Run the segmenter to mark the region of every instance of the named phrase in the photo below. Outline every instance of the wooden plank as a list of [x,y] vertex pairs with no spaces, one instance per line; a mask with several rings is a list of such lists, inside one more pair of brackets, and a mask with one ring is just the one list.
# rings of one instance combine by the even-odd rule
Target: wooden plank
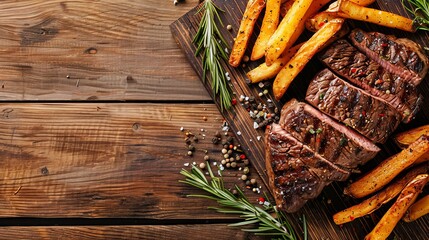
[[[204,150],[208,150],[211,157],[219,160],[222,155],[220,145],[213,145],[211,139],[215,132],[221,129],[223,119],[214,105],[159,104],[23,104],[0,104],[0,151],[2,158],[0,162],[0,217],[39,217],[132,218],[163,219],[219,219],[236,217],[214,213],[206,207],[214,205],[212,201],[193,198],[188,199],[185,195],[198,192],[194,188],[178,182],[182,177],[179,173],[186,163],[203,162]],[[201,139],[195,145],[197,149],[193,157],[187,156],[187,148],[184,141],[185,133],[180,131],[181,126],[193,132]],[[233,187],[235,183],[242,186],[243,182],[238,180],[239,170],[224,172],[228,187]],[[256,202],[257,195],[249,190],[245,190]],[[254,172],[252,176],[258,179],[258,175]],[[206,134],[208,139],[203,139],[202,134]]]
[[[325,189],[321,197],[305,206],[300,212],[308,216],[314,216],[315,219],[310,220],[309,225],[314,237],[325,236],[330,239],[361,239],[374,226],[374,219],[364,218],[349,224],[345,224],[341,230],[333,224],[331,218],[332,214],[358,201],[344,198],[341,192],[346,183],[335,183]],[[254,129],[248,112],[238,103],[233,109],[221,113],[230,124],[234,132],[242,132],[238,138],[252,160],[253,165],[266,183],[267,177],[264,162],[264,143],[256,141],[257,136],[263,136],[263,131]],[[202,77],[201,59],[194,56],[195,48],[191,42],[192,37],[195,33],[201,16],[196,14],[196,9],[194,9],[171,25],[172,31],[178,43],[184,50],[190,62],[200,77]],[[268,96],[258,97],[261,90],[257,85],[248,85],[244,73],[262,63],[259,61],[246,64],[237,68],[232,68],[228,65],[224,65],[232,78],[231,85],[237,98],[241,95],[254,96],[257,102],[268,103],[267,99],[273,99],[271,89]],[[231,24],[233,31],[230,32],[223,28],[219,29],[231,47],[240,21],[247,1],[235,0],[233,1],[214,1],[218,6],[226,11],[221,16],[224,24]],[[282,101],[275,104],[279,107],[292,98],[304,99],[306,87],[316,72],[322,69],[323,65],[313,59],[290,87]],[[360,27],[367,31],[377,30],[400,37],[408,37],[427,47],[428,34],[423,32],[411,35],[407,33],[366,24],[352,22],[351,26]],[[421,236],[421,232],[427,232],[429,222],[427,217],[417,224],[409,224],[404,227],[399,227],[394,231],[399,236],[414,236],[418,239],[426,239],[428,236]],[[371,162],[361,169],[365,171],[387,156],[398,150],[391,140],[383,146],[383,151]],[[397,131],[429,123],[429,111],[421,111],[412,123],[399,127]],[[402,14],[408,15],[398,2],[386,4],[379,0],[374,7]],[[429,81],[424,81],[419,87],[425,98],[429,100]],[[260,24],[257,24],[256,30],[251,40],[250,47],[256,38]],[[213,98],[210,81],[206,81],[205,86]],[[421,109],[429,109],[429,101],[425,101]],[[328,205],[321,199],[328,199],[336,204]],[[383,215],[383,209],[375,213],[379,216]],[[251,46],[246,54],[250,57]],[[219,102],[215,99],[216,103],[219,107]],[[299,216],[295,214],[295,218]]]
[[0,8],[0,88],[0,100],[168,100],[210,100],[197,77],[173,39],[169,27],[172,22],[197,4],[197,0],[187,1],[176,6],[170,1],[147,0],[143,1],[121,1],[115,0],[89,1],[64,1],[60,0],[46,1],[35,0],[15,1],[2,1]]
[[197,225],[166,225],[122,226],[86,226],[70,227],[66,226],[32,227],[2,227],[2,232],[0,239],[63,239],[74,240],[112,239],[194,239],[197,233],[199,239],[264,239],[239,230],[227,227],[226,224],[199,224]]

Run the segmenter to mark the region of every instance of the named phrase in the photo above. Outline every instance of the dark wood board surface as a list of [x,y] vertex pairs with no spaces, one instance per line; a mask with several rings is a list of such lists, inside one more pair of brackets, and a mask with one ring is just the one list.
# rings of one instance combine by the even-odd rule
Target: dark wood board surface
[[[387,208],[385,207],[377,211],[369,217],[362,218],[341,226],[336,226],[331,219],[332,214],[358,202],[343,195],[342,190],[347,183],[335,183],[327,187],[318,198],[309,202],[299,213],[289,215],[291,219],[296,219],[302,214],[306,215],[309,222],[309,231],[312,239],[362,239],[372,228]],[[263,131],[253,129],[253,122],[244,108],[238,104],[228,111],[221,112],[234,131],[242,133],[238,137],[251,159],[254,166],[265,182],[267,181],[264,163],[264,142],[257,140],[257,136],[263,136]],[[184,51],[188,59],[198,75],[202,77],[201,59],[194,55],[195,47],[191,42],[198,26],[200,15],[196,14],[196,9],[193,9],[171,25],[172,31],[179,45]],[[253,96],[258,100],[266,103],[268,98],[273,99],[269,96],[258,97],[258,93],[262,90],[256,85],[248,85],[245,78],[246,72],[260,64],[260,62],[251,62],[234,69],[229,66],[225,65],[232,79],[230,83],[237,99],[240,95]],[[247,1],[218,1],[214,2],[225,11],[221,16],[225,26],[231,23],[233,31],[229,31],[221,27],[221,31],[231,47]],[[276,103],[278,107],[291,98],[296,98],[302,100],[309,82],[316,72],[322,69],[322,64],[313,59],[293,83],[280,103]],[[429,239],[429,216],[427,216],[412,224],[400,223],[392,235],[400,239]],[[354,22],[349,22],[351,27],[359,27],[369,31],[373,30],[395,35],[399,37],[407,37],[427,48],[429,38],[428,34],[420,32],[413,34],[371,25]],[[400,125],[397,132],[417,126],[429,123],[429,101],[426,100],[415,120],[407,125]],[[382,152],[378,156],[361,169],[364,172],[373,167],[380,161],[398,150],[391,140],[382,146]],[[399,1],[378,1],[371,7],[378,8],[411,17],[404,9]],[[425,80],[419,87],[425,98],[429,100],[429,82],[427,76]],[[250,47],[255,41],[260,24],[259,22],[251,40]],[[210,81],[205,81],[205,87],[213,98]],[[249,47],[246,54],[250,56]],[[219,107],[219,102],[215,99],[216,103]],[[350,179],[356,179],[355,175]],[[304,37],[309,35],[305,32]]]

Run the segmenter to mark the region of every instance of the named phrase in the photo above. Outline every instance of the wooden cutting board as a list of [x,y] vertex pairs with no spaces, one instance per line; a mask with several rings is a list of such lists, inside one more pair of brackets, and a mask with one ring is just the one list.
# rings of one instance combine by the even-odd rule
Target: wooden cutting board
[[[359,202],[342,194],[342,190],[348,183],[334,183],[324,189],[318,198],[307,203],[304,208],[297,213],[287,215],[299,233],[302,229],[300,217],[304,214],[307,220],[310,239],[362,239],[375,225],[389,207],[383,207],[370,216],[358,219],[350,223],[339,226],[335,225],[332,220],[332,214]],[[264,158],[265,152],[263,139],[264,131],[259,129],[254,129],[254,124],[247,111],[241,104],[237,104],[231,110],[221,112],[236,135],[246,154],[266,185],[268,180],[265,168]],[[201,16],[195,8],[176,21],[171,26],[172,32],[179,45],[184,51],[189,61],[201,79],[202,77],[202,69],[201,58],[195,56],[195,47],[192,43],[192,39],[196,32]],[[269,99],[273,99],[271,88],[269,88],[269,94],[259,97],[259,93],[263,91],[257,84],[249,85],[246,80],[245,73],[259,65],[261,61],[246,63],[236,69],[224,64],[231,77],[230,83],[237,100],[241,95],[248,96],[254,96],[257,102],[268,103]],[[233,46],[233,39],[236,35],[247,0],[218,0],[214,2],[225,12],[221,15],[224,26],[220,30],[230,46]],[[280,110],[283,103],[293,98],[303,100],[309,82],[315,74],[323,68],[322,64],[316,60],[312,60],[292,84],[281,102],[272,101]],[[391,237],[398,239],[429,239],[429,215],[413,223],[399,223]],[[388,34],[393,34],[399,37],[406,37],[418,42],[425,47],[429,46],[429,35],[421,32],[413,34],[372,25],[349,21],[350,27],[359,27],[369,31],[378,31]],[[407,125],[401,125],[396,132],[429,123],[429,81],[427,76],[425,80],[419,87],[426,100],[415,120]],[[399,150],[391,140],[382,146],[382,152],[378,156],[361,169],[364,172],[373,167],[381,160]],[[400,1],[379,1],[371,6],[410,17],[402,6]],[[202,80],[206,88],[211,95],[220,110],[218,99],[213,97],[210,81]],[[259,20],[249,46],[253,45],[259,31],[261,22]],[[225,26],[229,24],[233,27],[229,32]],[[309,33],[304,33],[302,39],[308,38]],[[250,46],[247,51],[247,55],[250,56]],[[425,194],[429,193],[426,187]],[[358,176],[352,176],[352,180]]]

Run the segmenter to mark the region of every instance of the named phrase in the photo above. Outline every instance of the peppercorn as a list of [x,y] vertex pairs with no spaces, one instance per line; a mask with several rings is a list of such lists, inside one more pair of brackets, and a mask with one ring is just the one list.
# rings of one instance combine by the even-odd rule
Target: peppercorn
[[239,192],[235,189],[234,189],[231,191],[233,195],[237,195],[238,193]]
[[212,139],[212,143],[214,144],[218,144],[220,140],[221,139],[217,137],[213,137]]
[[249,160],[248,159],[244,159],[243,162],[245,166],[246,164],[246,166],[250,164]]
[[226,167],[229,168],[231,167],[231,164],[230,163],[226,163]]
[[244,173],[241,177],[242,180],[245,181],[247,180],[247,175],[244,175]]
[[249,172],[249,168],[247,167],[246,166],[243,170],[244,175],[245,174],[248,174]]
[[236,162],[232,162],[231,165],[232,168],[236,168],[237,167],[237,163]]
[[223,165],[227,164],[226,163],[226,160],[222,160],[221,163]]
[[248,179],[245,184],[248,186],[252,185],[251,184],[251,183]]
[[256,179],[252,178],[250,181],[252,185],[256,184]]
[[200,169],[204,169],[206,166],[207,165],[203,162],[199,164]]
[[193,154],[193,152],[192,151],[188,151],[187,154],[188,156],[192,156]]
[[222,149],[222,154],[226,154],[227,153],[227,149],[225,148]]
[[228,31],[231,31],[232,29],[232,25],[228,24],[226,27]]
[[228,150],[227,154],[228,153],[230,155],[233,153],[232,150]]
[[229,155],[228,154],[224,154],[224,158],[227,159],[229,159]]
[[188,145],[188,150],[193,151],[195,151],[195,147],[191,144],[192,145]]
[[204,158],[205,161],[207,161],[211,158],[207,155],[205,155]]

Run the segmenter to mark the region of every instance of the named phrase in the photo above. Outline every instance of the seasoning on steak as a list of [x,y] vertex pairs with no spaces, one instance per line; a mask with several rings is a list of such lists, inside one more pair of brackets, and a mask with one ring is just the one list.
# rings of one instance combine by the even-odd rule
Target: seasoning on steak
[[284,105],[281,112],[280,126],[300,142],[306,145],[314,151],[319,154],[327,160],[342,167],[352,169],[367,162],[375,156],[380,149],[370,141],[354,131],[339,123],[307,104],[293,99]]
[[396,129],[402,118],[400,114],[393,108],[381,100],[347,83],[338,77],[328,69],[320,71],[311,82],[307,90],[306,96],[306,100],[321,111],[351,127],[374,142],[380,143],[384,143],[392,132]]
[[338,75],[350,81],[350,82],[363,89],[372,95],[380,98],[389,104],[402,114],[403,118],[403,122],[407,123],[412,120],[418,111],[423,100],[423,96],[419,93],[415,87],[399,76],[391,73],[385,69],[379,64],[366,56],[344,39],[340,39],[335,42],[327,49],[319,55],[319,59]]
[[332,181],[343,181],[347,179],[351,172],[343,170],[326,160],[306,146],[299,142],[277,124],[273,124],[267,128],[265,137],[266,149],[266,167],[269,178],[269,183],[278,208],[287,212],[294,212],[298,210],[310,199],[317,197],[325,186]]
[[408,39],[398,39],[394,36],[384,34],[376,32],[367,33],[359,29],[354,29],[349,36],[349,37],[354,45],[372,59],[377,62],[389,71],[400,76],[405,79],[415,86],[419,84],[426,74],[428,70],[429,61],[422,49],[418,44]]

